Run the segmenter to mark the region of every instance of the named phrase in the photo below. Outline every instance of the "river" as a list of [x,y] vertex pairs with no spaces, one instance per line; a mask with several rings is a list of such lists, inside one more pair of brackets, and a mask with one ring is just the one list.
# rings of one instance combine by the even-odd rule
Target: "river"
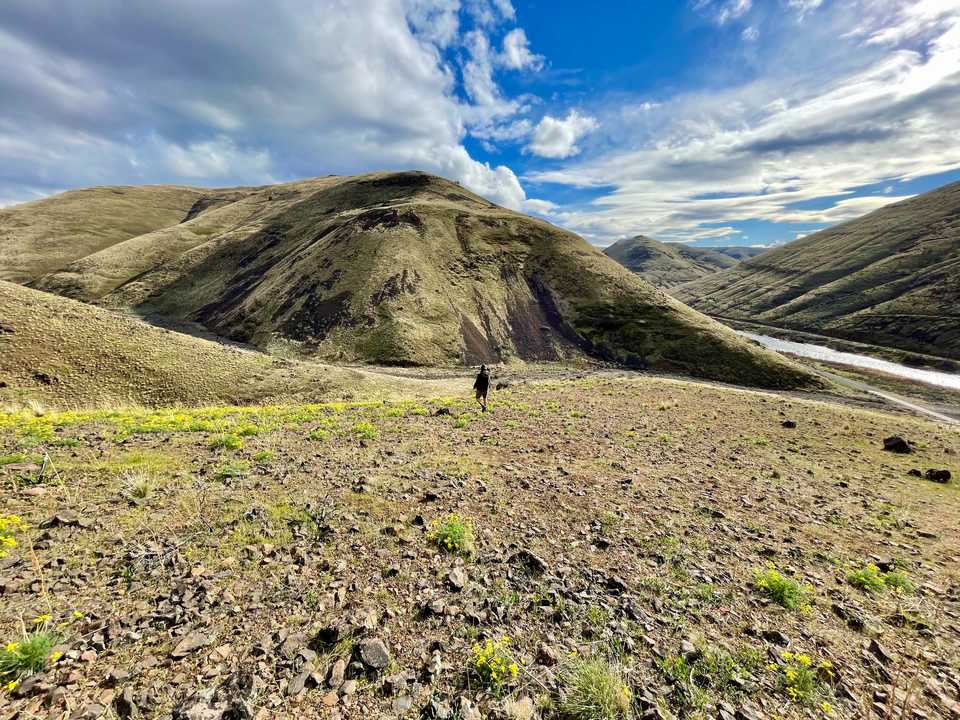
[[741,332],[746,336],[775,351],[821,361],[875,370],[891,375],[932,385],[960,391],[960,375],[929,370],[917,369],[869,356],[838,351],[819,345],[795,342],[747,332]]

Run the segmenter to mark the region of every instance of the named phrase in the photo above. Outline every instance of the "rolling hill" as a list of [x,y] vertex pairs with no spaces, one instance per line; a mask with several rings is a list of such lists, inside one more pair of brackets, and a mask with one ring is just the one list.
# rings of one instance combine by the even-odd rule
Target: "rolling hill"
[[37,399],[46,407],[72,408],[76,407],[141,405],[153,407],[182,404],[237,404],[327,400],[345,397],[393,397],[398,393],[434,393],[445,389],[434,382],[382,376],[374,372],[283,359],[162,329],[119,313],[0,280],[0,405],[16,406]]
[[604,249],[604,253],[657,287],[669,288],[704,277],[737,264],[738,260],[709,248],[694,247],[673,243],[663,243],[642,235],[620,240]]
[[960,359],[960,183],[954,183],[908,200],[891,204],[865,216],[778,247],[731,268],[673,289],[675,296],[699,310],[716,317],[745,320],[917,352]]
[[[541,221],[498,207],[448,180],[417,172],[321,178],[260,188],[208,191],[200,197],[189,195],[190,207],[175,223],[126,238],[117,232],[111,243],[52,269],[50,261],[30,265],[37,233],[32,227],[36,206],[26,205],[6,210],[5,227],[19,249],[17,272],[37,288],[115,308],[134,308],[176,321],[196,322],[217,334],[278,354],[327,360],[405,365],[443,365],[520,360],[549,361],[588,356],[624,364],[771,388],[810,383],[810,376],[796,365],[758,347],[644,282],[578,237]],[[71,246],[71,235],[47,232],[43,243]],[[56,229],[47,211],[42,222]]]

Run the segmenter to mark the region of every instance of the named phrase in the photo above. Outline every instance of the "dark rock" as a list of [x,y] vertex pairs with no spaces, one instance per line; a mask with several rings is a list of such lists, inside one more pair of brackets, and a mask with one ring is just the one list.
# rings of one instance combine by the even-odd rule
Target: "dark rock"
[[791,420],[785,420],[781,422],[781,426],[788,429],[793,429],[797,427],[796,422]]
[[375,670],[380,670],[387,667],[390,664],[391,658],[388,648],[383,641],[377,638],[369,638],[361,641],[358,647],[360,659],[366,666]]
[[909,470],[907,474],[910,476],[917,477],[923,477],[923,476],[922,472],[918,469],[914,468]]
[[894,435],[883,439],[883,449],[886,451],[902,454],[907,454],[912,452],[912,448],[907,440],[897,435]]
[[558,662],[559,658],[557,651],[549,645],[544,643],[539,646],[537,657],[537,663],[546,666],[553,666]]
[[835,615],[846,622],[849,627],[859,632],[865,631],[867,626],[865,618],[855,609],[848,606],[837,603],[833,603],[831,609]]
[[785,647],[790,646],[790,639],[785,634],[778,630],[772,630],[768,629],[761,632],[761,637],[765,640],[774,644]]
[[435,411],[434,416],[448,416],[452,415],[452,411],[447,407],[440,407]]
[[951,474],[949,470],[944,469],[940,470],[932,469],[928,469],[925,474],[925,478],[934,482],[945,484],[949,482],[951,478]]
[[628,591],[628,587],[622,579],[616,576],[609,576],[606,580],[605,586],[608,593],[612,595],[620,595]]
[[120,718],[129,718],[134,716],[139,711],[134,697],[133,688],[129,685],[124,688],[120,694],[116,696],[113,702],[113,706],[116,713]]
[[548,567],[544,560],[529,550],[524,549],[513,554],[508,561],[511,565],[519,565],[532,574],[536,575],[540,575],[546,572]]

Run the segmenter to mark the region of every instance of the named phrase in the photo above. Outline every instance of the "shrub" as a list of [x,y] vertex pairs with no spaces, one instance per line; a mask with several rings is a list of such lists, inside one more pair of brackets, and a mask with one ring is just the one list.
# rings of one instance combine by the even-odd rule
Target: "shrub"
[[801,584],[792,578],[785,576],[775,569],[772,564],[768,563],[766,569],[754,568],[754,587],[760,592],[784,607],[791,610],[798,609],[802,612],[810,611],[813,588],[809,583]]
[[268,462],[273,459],[274,455],[272,451],[267,450],[263,450],[258,452],[253,455],[253,460],[258,463],[264,463]]
[[510,653],[510,639],[507,635],[497,641],[488,639],[483,643],[474,643],[473,648],[473,668],[477,675],[486,687],[497,693],[518,676],[519,668]]
[[0,558],[6,557],[12,549],[17,546],[16,534],[27,530],[29,526],[17,515],[8,515],[0,514]]
[[246,476],[249,470],[249,464],[245,461],[238,461],[240,462],[233,463],[223,466],[216,471],[216,479],[226,479],[244,477]]
[[326,440],[329,436],[329,432],[321,427],[310,432],[307,436],[308,440],[318,441],[322,441]]
[[427,537],[443,549],[456,554],[468,556],[474,552],[474,530],[473,523],[456,512],[441,518],[436,518],[432,523]]
[[378,436],[375,426],[371,423],[366,421],[361,421],[352,426],[352,432],[361,439],[372,440],[376,439]]
[[21,679],[35,673],[42,672],[49,662],[56,662],[59,658],[59,653],[51,653],[52,649],[59,640],[59,636],[44,629],[24,635],[23,640],[10,642],[0,648],[0,681],[6,684],[8,690],[14,690]]
[[880,594],[889,588],[899,592],[912,593],[916,590],[915,586],[905,573],[897,571],[882,572],[877,565],[870,563],[862,568],[848,573],[847,580],[851,585],[870,594]]
[[572,660],[562,672],[559,708],[562,716],[574,720],[616,720],[630,717],[632,694],[619,667],[601,658],[577,658]]
[[747,647],[733,654],[723,649],[705,648],[694,657],[689,659],[682,656],[670,656],[663,660],[660,665],[662,672],[673,684],[672,702],[680,710],[703,707],[709,700],[708,690],[721,695],[733,694],[740,689],[746,676],[763,666],[762,657],[758,651]]
[[815,665],[808,654],[785,651],[780,654],[782,664],[771,663],[768,668],[776,674],[777,686],[782,689],[792,701],[802,704],[811,704],[813,700],[824,692],[824,681],[830,682],[834,678],[833,664],[829,661],[823,661]]
[[474,417],[472,413],[466,412],[458,416],[454,423],[454,428],[461,429],[467,427]]

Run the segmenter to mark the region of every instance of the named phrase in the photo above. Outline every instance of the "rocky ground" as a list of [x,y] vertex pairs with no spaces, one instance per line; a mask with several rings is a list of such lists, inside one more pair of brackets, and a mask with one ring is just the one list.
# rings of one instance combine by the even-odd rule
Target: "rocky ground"
[[[763,393],[648,377],[587,377],[554,382],[518,383],[494,391],[489,412],[479,415],[463,397],[414,402],[0,415],[0,511],[16,544],[0,562],[0,717],[321,718],[431,717],[469,719],[571,716],[585,668],[605,667],[616,702],[573,717],[795,718],[826,717],[952,718],[960,716],[960,561],[959,434],[958,429],[908,417]],[[453,514],[474,537],[473,552],[454,553],[437,540],[438,523]],[[4,663],[39,635],[49,640],[32,672]],[[488,641],[505,660],[498,680],[484,669]],[[907,439],[911,453],[883,451],[883,439],[895,434]],[[948,468],[954,479],[940,484],[908,473]]]

